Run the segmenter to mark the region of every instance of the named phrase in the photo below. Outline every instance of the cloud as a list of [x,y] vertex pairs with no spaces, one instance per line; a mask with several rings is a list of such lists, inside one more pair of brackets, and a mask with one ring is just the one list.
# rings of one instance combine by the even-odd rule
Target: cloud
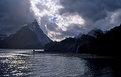
[[24,24],[32,22],[35,19],[37,19],[38,23],[39,23],[40,27],[51,39],[56,40],[60,40],[70,36],[73,37],[81,33],[86,33],[91,30],[95,28],[98,28],[103,30],[107,30],[114,27],[115,25],[119,25],[121,20],[121,0],[0,0],[0,32],[3,33],[8,33],[13,32],[19,28]]
[[107,13],[107,17],[103,18],[105,19],[100,19],[100,20],[94,23],[93,22],[93,26],[103,30],[105,31],[110,29],[114,27],[119,25],[120,23],[121,25],[121,9],[118,10],[110,12]]
[[[100,28],[98,29],[106,30],[111,28],[115,26],[114,25],[120,24],[121,16],[121,0],[40,0],[42,1],[36,0],[31,0],[32,8],[33,12],[34,12],[36,17],[40,23],[40,26],[49,37],[56,40],[62,39],[69,36],[73,36],[72,37],[77,35],[80,33],[86,33],[91,30],[95,28]],[[45,17],[47,18],[44,18]]]
[[3,33],[9,33],[13,32],[24,24],[26,23],[30,23],[33,19],[32,15],[29,8],[30,8],[30,4],[28,0],[0,0],[0,32]]
[[[74,14],[66,13],[65,12],[62,16],[59,12],[59,10],[65,8],[60,4],[60,0],[40,0],[42,1],[38,0],[30,0],[31,5],[31,9],[33,12],[35,16],[35,17],[38,21],[40,25],[40,26],[45,33],[52,39],[57,39],[55,40],[63,39],[68,36],[74,36],[74,35],[79,33],[78,30],[72,29],[76,27],[74,26],[78,26],[78,28],[80,28],[84,26],[83,23],[84,25],[85,21],[82,17],[75,13],[75,16]],[[73,34],[72,32],[73,30]]]
[[66,13],[73,14],[77,13],[84,18],[86,22],[85,23],[85,28],[87,28],[87,32],[89,29],[92,29],[96,27],[103,29],[105,29],[105,30],[110,28],[113,26],[111,25],[116,25],[121,23],[119,20],[121,19],[121,0],[60,0],[60,3],[64,6],[62,7],[65,7],[60,10],[60,14],[62,14],[62,15]]

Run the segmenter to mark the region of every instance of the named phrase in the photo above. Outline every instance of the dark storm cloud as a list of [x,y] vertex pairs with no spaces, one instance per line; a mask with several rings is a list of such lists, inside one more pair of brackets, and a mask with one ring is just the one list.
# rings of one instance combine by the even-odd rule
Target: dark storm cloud
[[[92,28],[97,27],[106,28],[104,27],[110,28],[106,26],[111,25],[113,25],[120,24],[121,22],[119,21],[121,18],[121,11],[118,10],[121,10],[121,0],[60,0],[60,1],[63,6],[65,8],[60,10],[60,14],[68,13],[73,14],[77,13],[82,17],[84,18],[86,22],[85,22],[86,24],[85,25],[86,27],[91,29]],[[112,16],[116,13],[118,12],[118,15],[116,15],[117,17],[114,16],[113,18],[110,17]],[[109,21],[112,19],[115,19],[113,24]],[[101,26],[100,24],[101,22]],[[117,22],[118,21],[120,22]]]
[[[51,32],[60,33],[58,36],[58,34],[54,36],[54,38],[61,39],[66,37],[67,36],[74,36],[79,34],[80,33],[85,33],[95,28],[99,28],[103,30],[106,30],[111,28],[115,26],[120,24],[121,22],[121,0],[60,0],[60,4],[64,7],[63,8],[59,9],[59,13],[61,17],[64,16],[64,17],[72,16],[72,17],[78,15],[84,19],[86,23],[78,25],[80,24],[76,23],[78,24],[72,24],[68,25],[67,30],[65,31],[57,25],[54,21],[50,21],[50,19],[48,15],[46,17],[46,15],[40,18],[41,19],[40,21],[38,20],[41,24],[40,25],[41,29],[47,34]],[[29,0],[0,0],[0,33],[9,33],[14,31],[15,30],[16,30],[24,24],[32,22],[34,18],[33,16],[34,14],[31,13],[32,9],[30,10],[31,6]],[[46,10],[48,9],[46,5],[41,5],[42,2],[41,2],[37,4],[36,3],[37,8],[41,11],[43,11],[45,8]],[[36,20],[39,16],[37,17],[35,16]],[[33,10],[35,10],[34,8]],[[33,1],[34,3],[34,0]],[[66,25],[66,22],[65,23]]]
[[91,19],[95,21],[103,18],[107,16],[107,11],[114,11],[118,9],[121,9],[121,0],[60,0],[62,5],[64,6],[64,9],[63,9],[59,12],[64,13],[66,12],[73,13],[77,12],[78,13],[85,18],[87,18]]
[[31,13],[29,7],[30,9],[30,5],[28,0],[0,0],[0,32],[6,32],[7,33],[12,32],[18,28],[22,26],[20,25],[24,25],[23,24],[31,22],[33,19],[33,17]]

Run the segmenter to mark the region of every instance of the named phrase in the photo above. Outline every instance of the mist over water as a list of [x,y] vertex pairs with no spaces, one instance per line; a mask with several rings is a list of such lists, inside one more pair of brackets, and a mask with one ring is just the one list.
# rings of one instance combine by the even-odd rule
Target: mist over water
[[[112,60],[87,60],[80,58],[81,57],[77,55],[63,54],[58,54],[40,53],[33,53],[32,50],[0,50],[0,77],[26,77],[24,76],[31,77],[115,77],[120,76],[120,74],[116,68],[118,66],[111,65]],[[117,65],[117,63],[114,64]]]

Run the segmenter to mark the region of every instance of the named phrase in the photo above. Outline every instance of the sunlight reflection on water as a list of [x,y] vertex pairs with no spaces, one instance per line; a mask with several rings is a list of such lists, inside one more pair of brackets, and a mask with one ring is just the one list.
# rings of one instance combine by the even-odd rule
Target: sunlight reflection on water
[[[97,68],[93,70],[91,69],[92,67],[92,62],[90,65],[88,61],[78,57],[79,56],[65,55],[61,54],[57,54],[39,53],[34,54],[33,55],[32,50],[0,50],[0,77],[7,77],[5,76],[12,77],[44,77],[86,77],[93,77],[93,73],[95,73],[97,74],[101,72],[102,73],[106,71],[110,72],[108,73],[110,74],[107,76],[107,74],[103,76],[103,77],[116,77],[109,73],[113,70],[109,67],[102,67],[98,69]],[[95,76],[98,77],[102,77],[102,76]],[[87,65],[88,63],[89,65],[89,66]],[[99,65],[98,67],[100,67]]]

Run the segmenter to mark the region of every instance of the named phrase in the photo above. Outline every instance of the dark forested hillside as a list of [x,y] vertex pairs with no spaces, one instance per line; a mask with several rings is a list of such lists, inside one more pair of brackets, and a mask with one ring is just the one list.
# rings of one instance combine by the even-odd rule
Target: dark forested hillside
[[45,51],[50,52],[59,52],[74,53],[88,53],[101,55],[105,55],[116,56],[120,55],[121,47],[121,25],[119,26],[114,28],[104,34],[101,30],[94,30],[85,35],[83,34],[81,37],[77,38],[68,38],[60,42],[52,42],[46,45],[45,47]]
[[94,46],[96,49],[95,53],[97,51],[99,51],[99,54],[103,54],[104,56],[104,54],[109,55],[107,54],[113,55],[117,55],[115,56],[120,55],[121,49],[121,25],[119,26],[114,28],[109,31],[100,38],[99,37],[96,41],[96,45]]

